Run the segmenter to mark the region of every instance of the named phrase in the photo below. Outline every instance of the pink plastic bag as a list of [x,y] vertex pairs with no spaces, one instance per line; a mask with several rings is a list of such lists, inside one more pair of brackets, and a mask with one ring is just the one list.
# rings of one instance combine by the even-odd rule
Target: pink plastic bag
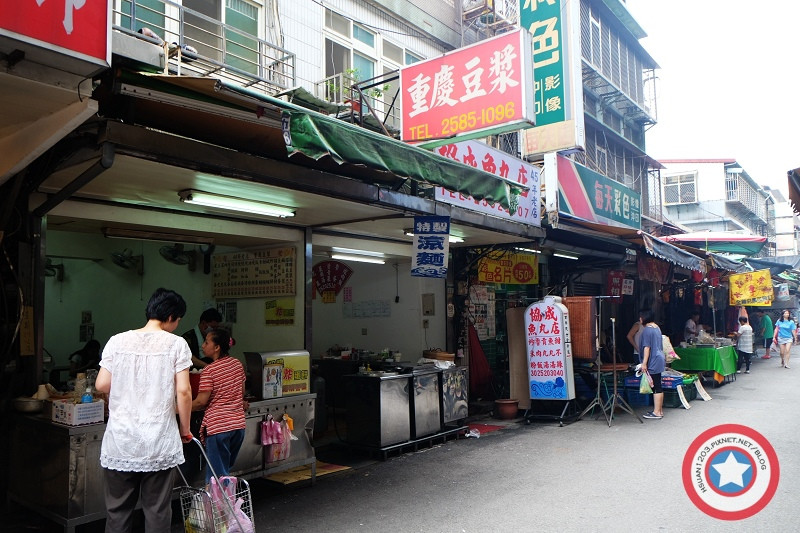
[[216,478],[212,477],[209,486],[209,491],[211,495],[212,504],[217,511],[218,515],[222,517],[227,527],[227,533],[254,533],[254,526],[248,515],[241,509],[245,500],[236,497],[236,493],[238,481],[236,477],[232,476],[224,476],[219,478],[218,484]]
[[234,509],[235,519],[231,517],[227,520],[227,533],[255,533],[254,525],[247,514],[242,510],[243,500],[242,498],[238,498],[234,505]]
[[273,416],[269,414],[267,420],[262,422],[261,427],[261,442],[263,446],[265,446],[282,443],[284,439],[281,424],[274,420]]
[[288,427],[288,423],[285,419],[279,425],[281,429],[282,441],[274,443],[270,445],[266,459],[268,463],[286,459],[291,456],[291,433]]

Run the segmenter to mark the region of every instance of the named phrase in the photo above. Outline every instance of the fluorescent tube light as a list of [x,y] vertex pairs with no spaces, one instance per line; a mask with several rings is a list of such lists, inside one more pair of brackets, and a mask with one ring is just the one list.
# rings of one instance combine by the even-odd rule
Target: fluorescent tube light
[[520,252],[528,253],[541,254],[541,250],[532,249],[530,248],[517,247],[513,250]]
[[[450,234],[448,236],[448,241],[451,243],[463,243],[465,238]],[[414,233],[413,229],[404,229],[404,235],[413,237]]]
[[359,255],[346,254],[340,253],[333,253],[330,258],[335,259],[349,261],[369,263],[376,264],[385,264],[385,260],[381,258],[373,256]]
[[383,258],[386,256],[381,252],[379,252],[368,250],[355,249],[333,246],[331,248],[333,252],[348,255],[368,256],[371,257]]
[[215,240],[211,237],[207,237],[194,235],[189,235],[142,230],[109,227],[105,227],[101,229],[105,237],[112,238],[138,240],[145,240],[162,242],[196,244],[200,245],[207,244],[213,244]]
[[285,218],[295,216],[295,211],[290,208],[271,204],[263,202],[199,191],[190,189],[186,189],[179,192],[180,201],[215,208],[261,215]]
[[574,255],[563,252],[559,252],[557,251],[553,253],[554,258],[555,257],[566,258],[566,259],[577,260],[579,259],[579,256]]

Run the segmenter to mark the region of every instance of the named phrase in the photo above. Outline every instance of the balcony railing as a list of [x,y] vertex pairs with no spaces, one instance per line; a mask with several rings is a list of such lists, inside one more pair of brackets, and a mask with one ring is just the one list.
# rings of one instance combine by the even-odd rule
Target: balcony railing
[[295,54],[232,26],[167,0],[115,0],[113,6],[113,28],[156,44],[163,44],[167,53],[169,71],[176,74],[214,77],[272,95],[295,86]]
[[346,73],[341,73],[325,78],[315,84],[315,95],[325,101],[345,104],[339,114],[339,118],[352,121],[370,129],[395,137],[399,137],[400,117],[398,97],[398,71],[393,71],[365,80],[358,80]]
[[767,213],[767,202],[765,197],[759,191],[755,189],[739,174],[728,172],[726,175],[726,202],[738,205],[757,217],[763,222],[767,222],[768,218]]

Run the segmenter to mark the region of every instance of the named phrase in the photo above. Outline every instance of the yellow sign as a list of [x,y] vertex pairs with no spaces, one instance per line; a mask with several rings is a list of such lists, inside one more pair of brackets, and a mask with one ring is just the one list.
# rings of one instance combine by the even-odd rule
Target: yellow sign
[[534,254],[506,254],[498,258],[485,257],[478,261],[478,281],[489,283],[523,284],[538,284],[539,280],[538,265],[538,256]]
[[295,302],[294,298],[280,298],[265,301],[265,326],[293,325],[295,316]]
[[767,269],[739,274],[731,274],[729,278],[730,286],[730,297],[729,301],[730,305],[749,305],[758,306],[769,305],[774,297],[771,277],[769,269]]

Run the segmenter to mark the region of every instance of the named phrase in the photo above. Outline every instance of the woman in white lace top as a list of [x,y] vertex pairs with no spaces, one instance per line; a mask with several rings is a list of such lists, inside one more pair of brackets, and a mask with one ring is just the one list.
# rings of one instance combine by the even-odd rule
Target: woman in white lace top
[[109,394],[109,417],[101,448],[100,462],[104,470],[107,516],[105,532],[132,532],[132,515],[139,498],[144,512],[146,532],[169,532],[172,514],[171,497],[175,467],[184,462],[182,443],[191,440],[190,424],[191,390],[188,372],[191,365],[191,353],[185,339],[173,334],[186,310],[186,303],[178,293],[162,288],[155,291],[146,308],[147,323],[140,329],[123,332],[111,337],[104,349],[96,384],[97,390]]

